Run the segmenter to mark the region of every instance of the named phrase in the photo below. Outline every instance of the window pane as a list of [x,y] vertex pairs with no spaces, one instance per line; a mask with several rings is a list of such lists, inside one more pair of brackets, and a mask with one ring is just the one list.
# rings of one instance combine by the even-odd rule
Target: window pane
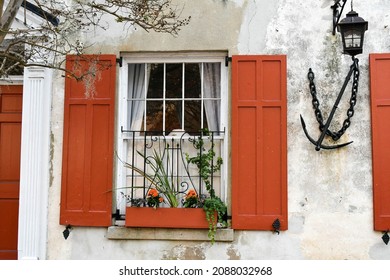
[[201,101],[185,101],[185,114],[184,118],[185,126],[185,131],[188,132],[196,132],[200,131],[201,127]]
[[163,102],[161,101],[148,101],[147,104],[147,109],[146,130],[148,131],[163,131]]
[[166,102],[165,115],[165,119],[166,117],[165,124],[165,130],[167,134],[168,134],[175,129],[181,129],[182,127],[181,122],[182,124],[182,101],[168,101]]
[[200,64],[198,63],[193,63],[189,64],[185,64],[185,98],[200,98],[201,96],[201,87]]
[[143,100],[145,99],[145,64],[129,64],[128,67],[129,71],[128,78],[128,121],[126,129],[137,131],[143,127],[144,117],[144,106],[145,104]]
[[166,64],[166,98],[182,98],[182,82],[183,70],[182,72],[183,65],[181,64]]
[[203,66],[204,70],[203,71],[203,79],[204,79],[203,83],[204,97],[207,98],[220,98],[221,96],[221,64],[219,63],[204,63]]
[[204,100],[204,114],[205,112],[204,121],[204,128],[207,128],[212,131],[219,131],[220,129],[219,125],[220,121],[220,100]]
[[208,129],[212,131],[219,131],[220,129],[219,125],[220,121],[220,112],[221,84],[221,63],[204,63],[203,66],[203,78],[204,76],[203,85],[204,109],[204,120],[203,127]]
[[144,121],[144,105],[145,105],[144,101],[129,101],[128,104],[129,116],[129,120],[128,127],[132,130],[134,131],[138,131],[142,130]]
[[145,93],[145,64],[129,64],[128,67],[129,71],[128,80],[129,83],[128,88],[128,98],[131,99],[144,99]]
[[150,98],[163,98],[163,88],[164,82],[163,84],[164,74],[164,64],[148,64],[148,77],[149,79],[148,84],[148,88],[147,97]]

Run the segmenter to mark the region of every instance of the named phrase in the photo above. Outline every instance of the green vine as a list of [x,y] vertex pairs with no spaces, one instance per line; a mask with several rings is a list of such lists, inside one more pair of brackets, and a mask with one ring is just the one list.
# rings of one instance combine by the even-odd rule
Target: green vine
[[[213,245],[215,241],[215,236],[217,228],[218,222],[223,224],[223,226],[227,224],[224,218],[227,212],[227,208],[225,204],[219,197],[215,195],[215,191],[212,184],[211,179],[212,174],[220,170],[223,163],[221,156],[217,158],[214,164],[214,159],[216,155],[214,148],[214,144],[212,141],[210,149],[206,150],[204,141],[201,136],[194,140],[193,145],[199,151],[196,156],[191,157],[186,153],[186,158],[187,162],[193,164],[197,167],[199,171],[199,175],[205,184],[206,189],[211,197],[206,198],[203,205],[203,208],[206,214],[206,218],[209,226],[208,238],[209,237]],[[209,132],[206,128],[202,132],[203,135],[208,136]],[[214,216],[217,212],[217,217]]]
[[[204,141],[200,135],[198,138],[194,140],[193,144],[196,150],[199,151],[196,156],[190,157],[189,154],[186,154],[186,158],[187,162],[196,165],[199,171],[199,175],[205,184],[206,189],[209,193],[211,198],[215,198],[215,192],[212,185],[211,180],[211,175],[216,172],[220,170],[223,162],[222,158],[220,157],[217,158],[216,163],[214,163],[214,159],[216,155],[214,149],[215,144],[212,141],[210,149],[206,150]],[[202,132],[203,135],[208,136],[210,132],[206,129],[203,129]]]
[[[224,219],[224,217],[227,212],[227,208],[225,204],[219,197],[215,196],[214,198],[207,198],[204,203],[203,208],[206,214],[206,218],[208,222],[209,228],[208,236],[210,239],[212,244],[214,244],[215,240],[215,236],[217,228],[217,223],[220,222],[225,226],[226,226],[226,222]],[[215,213],[217,213],[217,217],[215,217]]]

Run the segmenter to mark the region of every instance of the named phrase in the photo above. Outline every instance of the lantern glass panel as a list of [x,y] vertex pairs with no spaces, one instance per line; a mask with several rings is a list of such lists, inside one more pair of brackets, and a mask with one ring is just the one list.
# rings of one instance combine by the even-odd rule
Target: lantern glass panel
[[349,30],[351,31],[347,31],[344,33],[345,47],[348,48],[360,48],[361,46],[361,32],[357,30]]

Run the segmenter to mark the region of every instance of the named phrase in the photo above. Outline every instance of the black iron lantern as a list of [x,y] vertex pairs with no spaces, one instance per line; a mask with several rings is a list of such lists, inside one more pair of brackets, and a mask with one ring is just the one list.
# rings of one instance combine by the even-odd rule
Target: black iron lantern
[[348,55],[354,56],[363,52],[364,33],[368,28],[368,22],[362,18],[357,15],[359,14],[352,10],[351,10],[344,19],[339,22],[337,26],[337,30],[341,33],[343,46],[343,53]]
[[[321,144],[326,136],[330,136],[334,141],[338,141],[351,124],[351,119],[354,114],[354,108],[358,91],[359,76],[360,74],[358,62],[360,61],[354,56],[363,52],[364,33],[368,28],[368,23],[353,10],[353,2],[351,1],[351,10],[344,19],[339,22],[339,20],[347,0],[335,0],[335,4],[330,7],[333,9],[333,35],[335,35],[336,26],[341,35],[343,46],[343,53],[352,56],[352,60],[353,62],[343,84],[326,122],[324,122],[323,116],[319,107],[320,105],[317,97],[317,93],[314,81],[314,74],[310,67],[308,75],[310,92],[312,96],[312,102],[316,119],[319,124],[319,128],[321,133],[317,141],[309,135],[303,118],[301,115],[301,123],[305,134],[311,143],[315,145],[316,152],[322,149],[334,149],[343,147],[353,143],[349,142],[335,145],[327,145]],[[342,123],[341,129],[337,131],[331,131],[329,128],[340,101],[351,78],[352,78],[352,85],[350,102],[350,106],[346,113],[347,117]]]

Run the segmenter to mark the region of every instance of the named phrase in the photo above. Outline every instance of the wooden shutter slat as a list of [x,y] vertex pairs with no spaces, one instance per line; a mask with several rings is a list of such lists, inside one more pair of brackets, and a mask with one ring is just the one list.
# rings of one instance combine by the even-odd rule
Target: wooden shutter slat
[[390,84],[390,54],[370,54],[370,61],[371,112],[372,122],[372,152],[373,186],[374,220],[374,229],[380,231],[385,231],[390,229],[390,152],[389,146],[390,140],[390,94],[389,90]]
[[286,56],[259,56],[253,55],[251,56],[233,56],[232,61],[232,228],[237,229],[273,230],[272,224],[277,218],[281,223],[281,230],[287,229],[287,123],[286,78]]
[[[76,56],[68,56],[66,66],[69,71],[87,71],[92,69],[94,76],[88,76],[79,81],[70,76],[66,77],[65,88],[63,160],[60,223],[65,225],[70,224],[76,226],[111,226],[112,201],[113,159],[115,96],[116,70],[115,65],[116,57],[112,55],[104,55],[94,56],[84,56],[81,60]],[[96,67],[96,62],[99,66],[106,65],[107,67]]]

